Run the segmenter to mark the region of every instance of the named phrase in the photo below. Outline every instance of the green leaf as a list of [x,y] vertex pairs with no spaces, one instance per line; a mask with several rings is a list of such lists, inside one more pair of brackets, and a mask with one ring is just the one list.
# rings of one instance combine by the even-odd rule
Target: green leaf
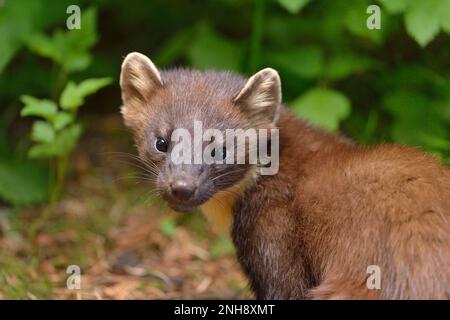
[[62,109],[68,110],[72,110],[82,105],[84,100],[79,93],[77,85],[72,81],[69,81],[64,89],[61,94],[60,99],[60,105]]
[[89,64],[91,60],[90,54],[85,51],[89,48],[80,47],[76,40],[67,35],[73,32],[77,32],[77,30],[73,30],[64,32],[58,29],[51,38],[46,35],[38,33],[30,36],[27,43],[30,50],[37,54],[50,59],[56,63],[64,67],[65,70],[69,72],[74,71],[80,71],[86,68]]
[[175,234],[176,230],[176,224],[173,218],[167,218],[160,223],[159,228],[160,232],[165,236],[170,238],[171,237]]
[[296,14],[296,13],[300,12],[303,7],[311,1],[309,0],[277,0],[278,3],[284,8],[292,14]]
[[28,37],[27,42],[28,48],[32,51],[44,57],[51,59],[58,64],[62,66],[67,72],[80,71],[86,68],[90,63],[91,57],[88,51],[97,41],[96,26],[96,13],[95,9],[89,9],[83,11],[81,18],[81,29],[67,30],[56,30],[51,38],[43,33],[36,33]]
[[92,58],[90,54],[86,52],[84,52],[72,51],[66,55],[66,57],[63,61],[64,68],[69,72],[74,71],[80,71],[84,70],[90,65]]
[[24,38],[34,30],[40,27],[40,16],[42,13],[43,3],[33,0],[11,1],[6,1],[2,0],[0,8],[0,37],[1,41],[0,58],[0,73],[24,44]]
[[441,11],[440,9],[441,15],[441,27],[443,31],[450,34],[450,0],[442,0],[441,7]]
[[395,142],[417,146],[422,146],[432,151],[448,150],[448,144],[442,142],[448,139],[449,133],[445,118],[442,117],[441,105],[430,100],[422,94],[410,91],[399,91],[388,95],[384,98],[382,106],[388,113],[392,115],[394,121],[390,129],[390,133],[392,138]]
[[67,110],[75,110],[79,107],[84,104],[84,98],[89,95],[108,85],[112,82],[112,78],[99,78],[97,79],[88,79],[83,81],[77,85],[72,81],[67,84],[61,95],[60,100],[60,104],[62,109]]
[[299,47],[301,48],[296,48],[285,51],[280,51],[267,54],[268,63],[288,72],[307,79],[314,79],[321,75],[324,65],[323,51],[318,47]]
[[60,99],[60,105],[62,109],[67,110],[73,110],[77,108],[83,104],[84,100],[79,93],[77,85],[72,81],[69,81],[64,89],[61,94]]
[[347,29],[354,35],[363,38],[368,39],[374,43],[379,45],[383,43],[384,37],[384,32],[386,28],[388,17],[387,15],[381,15],[381,29],[368,29],[367,24],[367,19],[369,16],[366,12],[369,3],[363,2],[356,2],[349,7],[347,12],[344,18],[344,23]]
[[346,118],[350,113],[351,108],[349,99],[340,92],[329,89],[316,88],[309,91],[292,102],[291,105],[296,113],[302,118],[329,131],[338,130],[340,121]]
[[450,99],[442,101],[436,103],[436,105],[438,112],[440,116],[445,121],[450,125]]
[[243,56],[242,54],[241,47],[236,43],[229,39],[223,37],[217,34],[206,25],[200,26],[196,35],[187,50],[187,56],[191,65],[196,68],[203,69],[213,68],[216,69],[240,71]]
[[54,144],[50,143],[40,143],[34,145],[30,148],[28,152],[28,156],[33,159],[50,158],[56,157],[64,154],[63,153],[62,151],[57,149]]
[[234,254],[235,250],[232,242],[230,238],[226,236],[220,236],[211,244],[210,251],[210,255],[212,259],[217,259],[221,257],[226,255],[230,255]]
[[35,53],[44,57],[49,58],[58,63],[62,63],[61,62],[63,58],[62,50],[59,43],[62,39],[63,35],[61,31],[54,34],[53,39],[44,34],[39,33],[33,34],[29,36],[27,45],[30,50]]
[[81,49],[86,50],[90,48],[95,45],[98,40],[97,29],[97,10],[94,8],[90,8],[86,10],[82,10],[81,21],[81,28],[67,31],[68,42],[72,44],[73,47]]
[[378,0],[384,7],[388,12],[392,14],[396,14],[404,12],[410,3],[408,0]]
[[420,46],[424,47],[438,34],[441,21],[441,0],[428,0],[424,1],[416,1],[408,10],[405,15],[405,23],[407,32],[418,42]]
[[351,54],[342,54],[342,53],[331,58],[324,69],[324,74],[325,78],[332,80],[339,80],[347,77],[355,73],[363,72],[377,65],[377,63],[369,58],[368,57]]
[[57,111],[57,106],[53,101],[44,99],[37,99],[31,96],[23,95],[20,100],[26,105],[21,111],[21,117],[30,116],[38,116],[43,118],[48,119],[55,115]]
[[444,137],[429,134],[421,132],[419,135],[420,140],[424,143],[424,145],[428,147],[431,150],[435,150],[433,151],[439,150],[446,151],[450,151],[450,140]]
[[78,91],[80,95],[84,97],[92,94],[96,92],[102,88],[112,83],[112,78],[90,78],[92,79],[87,79],[78,84]]
[[36,163],[31,161],[11,161],[3,159],[0,159],[0,198],[14,205],[28,205],[42,202],[46,200],[48,195],[48,172],[45,167],[43,167]]
[[82,130],[81,126],[78,124],[74,124],[60,131],[52,143],[40,143],[33,146],[29,151],[29,158],[49,158],[68,155],[73,151],[81,134]]
[[55,138],[55,132],[52,126],[52,125],[47,122],[43,121],[35,121],[32,128],[31,135],[32,140],[36,142],[51,143]]
[[450,34],[450,19],[445,19],[447,20],[443,20],[442,23],[442,28],[445,32]]
[[62,129],[72,122],[73,120],[73,116],[69,113],[61,111],[62,112],[59,112],[51,118],[52,123],[56,131],[57,130],[58,131]]
[[58,136],[56,139],[56,143],[59,149],[64,149],[64,154],[68,154],[74,150],[78,141],[78,140],[81,135],[82,131],[82,127],[81,125],[77,123],[70,126],[60,131]]
[[178,31],[163,44],[158,51],[155,57],[155,61],[158,66],[165,66],[169,65],[185,53],[186,47],[192,39],[194,31],[191,27],[187,29],[181,30]]

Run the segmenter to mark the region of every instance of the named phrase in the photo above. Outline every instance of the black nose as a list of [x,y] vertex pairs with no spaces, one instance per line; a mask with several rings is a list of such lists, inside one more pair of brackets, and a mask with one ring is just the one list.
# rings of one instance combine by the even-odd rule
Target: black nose
[[191,199],[195,192],[196,188],[194,184],[189,182],[185,180],[177,180],[170,185],[171,193],[173,197],[181,201],[186,201]]

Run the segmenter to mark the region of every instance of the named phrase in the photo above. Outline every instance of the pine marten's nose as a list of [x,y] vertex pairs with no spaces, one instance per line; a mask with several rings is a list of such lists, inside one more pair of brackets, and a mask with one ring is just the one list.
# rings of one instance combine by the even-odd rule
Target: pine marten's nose
[[172,196],[178,200],[182,201],[186,201],[190,200],[193,196],[196,190],[196,186],[192,183],[186,180],[182,180],[180,179],[170,184],[170,189]]

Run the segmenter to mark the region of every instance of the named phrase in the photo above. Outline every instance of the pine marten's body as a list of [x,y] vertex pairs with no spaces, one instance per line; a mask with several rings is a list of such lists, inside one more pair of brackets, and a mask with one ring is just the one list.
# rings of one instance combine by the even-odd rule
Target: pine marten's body
[[[298,120],[288,111],[282,112],[280,119],[280,169],[277,175],[260,177],[237,203],[234,210],[233,235],[239,260],[246,271],[259,298],[272,298],[363,299],[370,298],[393,299],[450,298],[450,180],[448,170],[432,157],[412,148],[390,145],[367,147],[355,146],[336,136],[326,135]],[[369,275],[366,268],[371,265],[379,266],[381,273],[381,290],[368,290],[366,282]]]
[[[432,157],[416,149],[395,145],[368,147],[358,146],[339,136],[326,133],[303,122],[280,104],[281,92],[278,75],[271,69],[265,69],[246,81],[242,77],[227,73],[177,70],[159,73],[149,59],[134,52],[126,58],[122,67],[121,84],[124,103],[123,112],[126,123],[133,130],[140,156],[154,164],[159,192],[174,209],[185,212],[199,206],[211,220],[226,228],[230,222],[238,258],[258,299],[300,299],[305,298],[328,299],[403,299],[450,298],[450,171]],[[207,126],[220,128],[279,127],[279,172],[275,175],[259,176],[254,165],[196,165],[176,167],[169,163],[165,155],[170,149],[167,136],[177,127],[189,127],[194,119],[203,121]],[[367,283],[369,266],[376,266],[381,274],[380,288],[368,288]]]

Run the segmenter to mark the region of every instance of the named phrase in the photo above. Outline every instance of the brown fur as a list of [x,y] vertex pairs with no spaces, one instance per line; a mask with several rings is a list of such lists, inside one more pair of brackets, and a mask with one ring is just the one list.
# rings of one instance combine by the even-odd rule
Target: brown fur
[[[211,185],[212,196],[200,206],[208,216],[218,218],[220,224],[227,225],[227,215],[232,214],[232,235],[237,251],[237,256],[258,299],[450,299],[450,175],[448,169],[431,156],[413,148],[396,145],[384,145],[371,147],[359,146],[340,136],[326,133],[300,120],[287,108],[273,104],[280,92],[280,87],[261,92],[244,92],[246,88],[261,90],[257,83],[267,80],[266,71],[255,78],[258,82],[246,83],[244,78],[230,73],[175,70],[158,73],[150,66],[143,77],[133,71],[141,68],[136,61],[129,65],[123,64],[121,83],[125,106],[122,110],[127,125],[133,130],[140,156],[154,162],[161,171],[158,175],[160,185],[164,186],[164,175],[173,175],[171,168],[164,165],[164,155],[154,151],[152,146],[155,136],[165,136],[175,128],[185,126],[194,119],[204,120],[209,126],[223,128],[270,126],[278,119],[277,125],[280,129],[280,169],[277,175],[248,179],[253,167],[244,167],[219,187]],[[381,289],[368,289],[366,285],[368,265],[378,265],[381,270]],[[269,102],[273,110],[279,110],[276,115],[266,115],[257,108],[245,109],[248,99],[239,106],[234,102],[250,96],[262,106]],[[279,78],[269,71],[271,79],[264,84],[279,84]],[[208,179],[219,174],[212,170]],[[266,93],[270,99],[264,101]],[[223,171],[232,170],[226,166]]]
[[[283,110],[279,123],[281,147],[280,172],[275,176],[264,176],[243,196],[235,208],[233,235],[240,261],[247,272],[258,298],[293,299],[303,298],[328,299],[409,299],[450,298],[450,178],[448,169],[431,156],[412,148],[395,145],[364,147],[350,144],[337,136],[325,134],[299,120],[289,111]],[[366,267],[377,264],[381,269],[381,290],[366,288]]]

